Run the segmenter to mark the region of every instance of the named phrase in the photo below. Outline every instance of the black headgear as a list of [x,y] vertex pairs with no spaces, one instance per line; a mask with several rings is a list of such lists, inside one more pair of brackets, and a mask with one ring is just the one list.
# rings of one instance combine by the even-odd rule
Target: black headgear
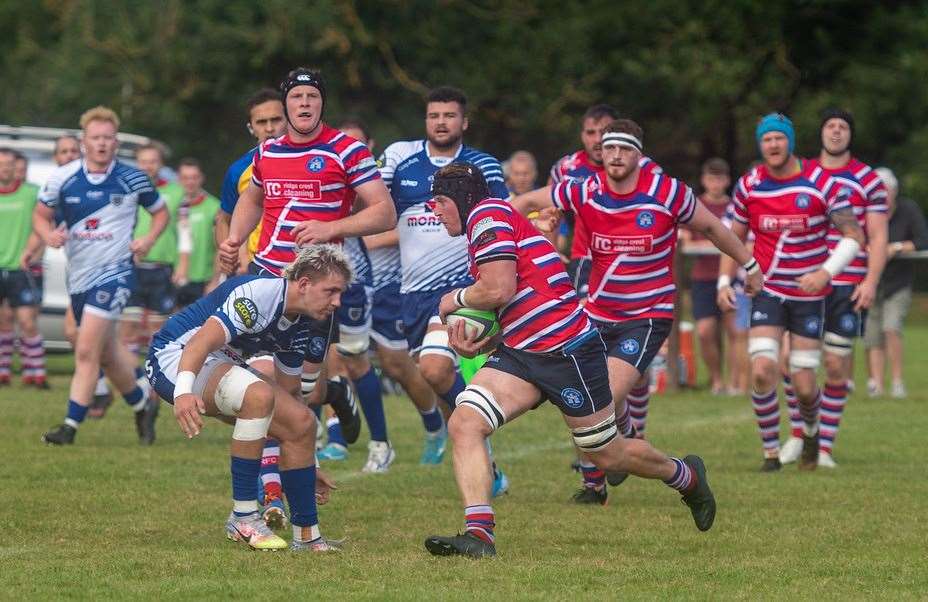
[[321,122],[325,107],[326,95],[326,91],[323,79],[320,72],[300,67],[290,72],[285,79],[281,82],[280,87],[284,109],[285,116],[291,128],[301,134],[305,135],[309,133],[298,130],[293,124],[288,114],[286,101],[289,91],[298,86],[306,85],[314,87],[319,91],[322,101],[322,110],[319,117],[319,122]]
[[835,118],[844,120],[848,124],[851,136],[851,139],[849,145],[853,143],[855,124],[853,116],[849,111],[837,108],[829,108],[822,112],[822,118],[820,126],[820,131],[829,120]]
[[450,197],[456,204],[461,221],[462,235],[466,229],[467,220],[472,209],[477,204],[490,196],[488,186],[480,169],[470,162],[456,162],[442,168],[435,174],[432,185],[432,193],[434,197],[440,195]]

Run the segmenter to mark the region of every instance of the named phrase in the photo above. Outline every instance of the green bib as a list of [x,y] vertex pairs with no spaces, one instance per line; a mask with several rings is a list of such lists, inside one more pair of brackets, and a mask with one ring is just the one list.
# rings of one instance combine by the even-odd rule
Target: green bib
[[32,216],[37,199],[38,189],[35,185],[24,183],[11,193],[0,193],[0,269],[7,270],[20,270],[20,259],[32,230]]
[[193,282],[208,282],[213,276],[215,252],[214,233],[214,221],[220,206],[219,200],[211,195],[206,195],[203,201],[195,205],[189,207],[188,220],[192,241],[192,249],[189,262],[188,281]]
[[[143,261],[151,263],[160,263],[170,265],[174,265],[178,257],[177,219],[179,209],[183,199],[183,189],[175,182],[171,182],[161,186],[157,189],[169,212],[169,221],[167,226]],[[147,234],[151,230],[152,218],[146,209],[139,207],[134,235],[135,239]]]

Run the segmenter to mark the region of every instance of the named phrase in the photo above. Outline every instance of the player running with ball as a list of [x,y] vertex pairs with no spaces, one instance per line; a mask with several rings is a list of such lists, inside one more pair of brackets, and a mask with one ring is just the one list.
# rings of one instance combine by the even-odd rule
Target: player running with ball
[[[708,484],[703,460],[694,454],[682,459],[667,456],[642,439],[624,439],[618,429],[603,341],[578,302],[577,295],[553,245],[505,201],[491,198],[481,171],[469,163],[455,163],[438,170],[433,183],[434,211],[451,236],[466,236],[474,284],[448,293],[441,300],[440,313],[443,318],[462,307],[497,311],[502,329],[500,344],[464,391],[456,399],[457,408],[449,420],[456,478],[465,506],[465,532],[457,536],[429,536],[424,545],[434,555],[495,556],[495,516],[489,503],[493,476],[484,440],[498,428],[548,399],[560,409],[577,445],[602,470],[625,472],[652,479],[660,479],[681,493],[700,531],[711,528],[715,514],[715,501]],[[467,334],[462,320],[449,329],[450,345],[463,356],[472,357],[490,345]]]
[[[229,279],[205,297],[170,318],[154,337],[145,368],[152,385],[164,400],[173,400],[175,418],[188,439],[198,435],[203,426],[202,414],[232,423],[231,466],[233,509],[226,523],[227,536],[262,551],[286,548],[288,544],[269,529],[258,511],[258,481],[263,447],[268,436],[280,441],[280,472],[283,489],[290,505],[293,536],[291,551],[329,551],[338,547],[321,536],[317,522],[316,497],[324,504],[333,485],[315,466],[316,415],[300,400],[302,366],[307,347],[311,344],[312,321],[329,319],[340,304],[340,297],[351,278],[351,267],[343,251],[335,245],[313,245],[301,249],[293,262],[283,269],[283,277],[244,275]],[[263,361],[250,368],[244,360],[273,355],[273,362]],[[256,369],[259,365],[267,372],[262,375]]]

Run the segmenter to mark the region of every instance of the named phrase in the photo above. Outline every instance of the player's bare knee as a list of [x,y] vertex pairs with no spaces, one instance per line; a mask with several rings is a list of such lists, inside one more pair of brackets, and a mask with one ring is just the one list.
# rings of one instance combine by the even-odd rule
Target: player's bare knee
[[273,388],[269,383],[262,381],[257,381],[248,386],[245,393],[245,402],[243,405],[242,410],[257,416],[265,416],[269,415],[273,412],[275,400],[275,392]]
[[423,377],[435,391],[447,390],[453,383],[453,363],[448,359],[442,356],[430,355],[425,355],[420,358],[419,369]]

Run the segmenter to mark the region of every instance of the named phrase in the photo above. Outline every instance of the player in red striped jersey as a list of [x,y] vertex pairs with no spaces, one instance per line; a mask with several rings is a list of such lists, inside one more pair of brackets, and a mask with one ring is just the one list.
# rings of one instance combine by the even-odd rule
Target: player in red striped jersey
[[[709,530],[715,517],[715,503],[701,458],[692,455],[682,459],[667,456],[641,439],[624,439],[619,433],[602,339],[583,310],[554,246],[504,200],[489,198],[489,190],[480,169],[469,163],[453,163],[437,171],[432,187],[434,211],[451,236],[466,235],[474,284],[448,293],[442,298],[439,310],[442,318],[463,307],[497,311],[502,330],[497,348],[458,398],[448,426],[454,445],[454,471],[465,506],[465,533],[454,537],[430,536],[424,544],[433,555],[457,554],[476,557],[495,555],[494,532],[495,516],[489,502],[493,477],[485,441],[495,430],[548,399],[560,409],[578,447],[602,470],[627,472],[647,478],[660,479],[681,493],[700,531]],[[451,346],[464,357],[472,357],[493,343],[473,340],[460,321],[449,332]]]
[[[685,223],[711,240],[720,250],[733,256],[752,271],[745,288],[749,295],[759,291],[762,280],[747,248],[707,209],[697,201],[692,190],[681,182],[661,173],[645,172],[640,165],[643,132],[636,122],[622,118],[606,128],[602,140],[605,172],[582,181],[565,181],[550,189],[541,189],[516,198],[512,204],[523,213],[550,207],[572,212],[591,234],[592,271],[586,311],[598,323],[608,349],[610,378],[619,421],[624,436],[633,436],[634,430],[629,423],[626,397],[648,368],[670,331],[675,297],[672,267],[678,224]],[[602,475],[587,460],[584,464],[584,487],[575,498],[580,503],[605,503],[607,494]]]
[[[830,468],[837,467],[831,454],[848,393],[848,383],[853,377],[853,338],[861,336],[866,310],[871,305],[886,262],[888,231],[886,189],[876,172],[851,154],[850,148],[854,132],[854,118],[848,111],[828,108],[823,115],[821,125],[822,147],[818,158],[809,161],[811,168],[820,168],[823,173],[834,178],[833,185],[843,189],[868,242],[845,269],[831,278],[832,291],[825,300],[824,357],[826,380],[822,396],[819,465]],[[798,418],[798,404],[789,398],[792,433],[779,454],[782,464],[798,460],[801,449],[801,422]],[[832,225],[828,230],[827,241],[829,250],[835,250],[842,234]]]
[[[755,134],[763,162],[740,178],[733,194],[733,233],[743,240],[750,230],[755,236],[754,255],[766,277],[765,289],[753,300],[749,346],[752,363],[752,401],[761,434],[765,458],[762,471],[779,471],[779,412],[776,390],[780,342],[784,332],[790,333],[789,372],[800,406],[803,439],[799,468],[809,470],[817,466],[819,446],[819,410],[821,395],[816,382],[816,370],[820,363],[824,300],[830,291],[830,280],[850,263],[864,243],[864,236],[847,199],[847,193],[819,168],[801,160],[793,154],[795,136],[791,120],[780,114],[769,114],[759,122]],[[730,285],[735,266],[723,257],[720,268],[719,301],[724,310],[733,307],[734,295]],[[826,238],[830,222],[841,234],[841,239],[829,255]]]

